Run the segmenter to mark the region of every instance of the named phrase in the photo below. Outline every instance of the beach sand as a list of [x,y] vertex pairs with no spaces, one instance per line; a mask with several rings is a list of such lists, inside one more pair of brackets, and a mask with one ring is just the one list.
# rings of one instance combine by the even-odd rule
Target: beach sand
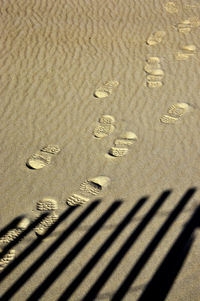
[[[167,190],[172,191],[121,261],[101,290],[95,300],[110,300],[142,253],[188,189],[196,187],[196,191],[170,227],[122,300],[132,301],[137,300],[190,217],[200,202],[199,190],[200,124],[200,91],[199,87],[200,41],[200,5],[197,0],[190,1],[134,0],[70,0],[28,0],[7,1],[1,0],[0,5],[0,72],[1,76],[0,93],[0,132],[1,150],[0,157],[1,175],[0,188],[1,194],[0,227],[4,227],[17,217],[23,215],[34,221],[42,212],[36,208],[38,201],[47,198],[56,200],[56,218],[70,206],[65,203],[72,195],[75,202],[84,203],[56,228],[54,232],[46,239],[1,282],[1,294],[5,293],[12,285],[88,206],[100,198],[100,204],[53,253],[12,297],[13,301],[26,300],[65,256],[115,201],[120,200],[121,204],[73,261],[50,286],[40,299],[53,301],[57,299],[125,216],[142,197],[149,197],[115,241],[68,300],[82,300],[90,288],[132,232],[140,223],[162,193]],[[193,244],[166,300],[199,301],[200,264],[199,266],[200,237],[199,230],[195,228]],[[17,256],[37,238],[34,229],[18,244],[13,247]],[[39,169],[31,169],[25,164],[31,156],[38,153],[44,157]],[[40,151],[47,145],[58,145],[61,152],[54,154]],[[128,131],[135,134],[135,139],[126,136]],[[94,182],[99,176],[103,184]],[[77,195],[85,198],[77,201]]]

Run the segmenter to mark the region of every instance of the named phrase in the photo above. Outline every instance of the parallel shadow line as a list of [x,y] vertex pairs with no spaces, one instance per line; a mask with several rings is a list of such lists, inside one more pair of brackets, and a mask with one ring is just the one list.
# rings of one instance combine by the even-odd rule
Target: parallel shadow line
[[95,298],[103,286],[105,284],[126,254],[136,241],[139,236],[149,223],[156,213],[166,200],[169,195],[172,192],[169,190],[163,192],[155,203],[144,217],[143,219],[136,228],[130,235],[120,250],[116,253],[102,273],[85,296],[82,301],[86,301],[95,299]]
[[[57,240],[53,242],[47,250],[26,270],[2,296],[0,300],[9,300],[33,275],[46,261],[55,251],[63,242],[66,238],[70,236],[73,232],[79,225],[100,203],[100,201],[95,201],[82,212],[75,220],[71,225],[67,227],[67,228]],[[18,256],[14,262],[9,265],[7,269],[0,274],[0,280],[6,276],[14,268],[18,265],[18,262],[20,262],[26,257],[34,250],[37,248],[44,238],[52,232],[58,224],[58,220],[47,232],[43,237],[38,237],[23,253]],[[72,212],[79,207],[70,207],[64,213],[61,217],[62,220]]]
[[179,202],[178,204],[158,231],[153,238],[138,260],[129,273],[111,300],[119,300],[123,299],[123,298],[136,278],[139,274],[144,266],[147,262],[159,244],[171,226],[175,221],[194,193],[196,189],[194,188],[190,188],[185,194]]
[[66,289],[58,300],[58,301],[62,301],[70,299],[69,298],[90,272],[95,266],[103,255],[109,248],[117,238],[120,234],[130,222],[133,217],[139,210],[144,204],[147,200],[147,198],[143,198],[138,201],[138,202],[125,217],[111,234],[92,257],[85,265],[81,271],[70,284]]
[[115,201],[106,211],[95,223],[91,228],[80,240],[64,258],[54,269],[49,275],[28,298],[27,301],[34,301],[39,299],[48,289],[52,284],[72,262],[75,258],[84,248],[89,242],[96,234],[101,228],[104,223],[110,218],[119,207],[120,206],[122,202],[120,201]]
[[64,212],[54,224],[50,227],[49,228],[45,234],[36,238],[24,251],[20,254],[19,255],[14,261],[9,264],[7,268],[0,273],[0,281],[1,281],[13,271],[19,264],[35,250],[43,241],[43,240],[53,232],[63,220],[67,218],[77,207],[70,207]]
[[8,231],[16,227],[17,225],[25,216],[20,216],[18,217],[17,217],[11,222],[2,229],[0,231],[0,237],[4,236]]
[[151,296],[152,300],[156,300],[163,301],[166,297],[170,290],[173,284],[175,279],[179,273],[188,254],[194,240],[193,234],[195,229],[200,226],[200,206],[198,206],[191,217],[183,230],[165,257],[154,275],[138,300],[139,301],[144,301],[148,300]]
[[26,236],[41,222],[44,218],[48,216],[48,213],[44,213],[30,224],[27,228],[28,229],[23,230],[14,240],[9,243],[4,247],[2,252],[0,254],[1,258],[2,257],[11,249],[16,245]]

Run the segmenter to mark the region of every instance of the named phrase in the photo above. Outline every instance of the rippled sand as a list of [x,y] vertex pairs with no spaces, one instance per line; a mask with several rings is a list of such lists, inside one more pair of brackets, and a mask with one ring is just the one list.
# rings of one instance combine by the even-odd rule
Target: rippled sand
[[[67,208],[66,200],[74,195],[81,195],[88,204],[100,197],[102,201],[98,207],[38,271],[12,299],[17,301],[25,300],[64,256],[115,200],[123,200],[123,203],[78,257],[43,296],[42,300],[56,300],[63,290],[72,280],[125,215],[141,197],[150,196],[148,200],[125,230],[69,300],[81,300],[91,285],[95,281],[130,233],[164,190],[172,189],[173,193],[164,204],[103,288],[98,297],[102,300],[109,300],[141,253],[187,189],[199,186],[200,130],[200,94],[199,90],[200,34],[200,5],[198,1],[126,0],[70,0],[28,0],[6,1],[0,0],[0,73],[1,77],[0,92],[0,134],[1,150],[0,156],[1,176],[0,187],[1,195],[0,226],[3,227],[17,216],[25,214],[32,220],[41,213],[36,208],[37,202],[45,198],[57,199],[56,217]],[[199,202],[199,191],[196,192],[130,289],[124,300],[132,301],[138,298],[159,264]],[[168,296],[168,300],[198,301],[199,295],[199,232],[196,232],[195,242],[173,287]],[[27,268],[84,209],[84,205],[57,228],[57,232],[48,239],[1,284],[3,293]],[[47,145],[58,145],[61,152],[53,158],[39,170],[29,169],[26,164],[29,158]],[[84,193],[80,188],[80,184],[101,176],[111,179],[105,190],[93,187],[100,195]],[[167,115],[169,108],[174,108],[179,103],[186,104],[190,109],[181,116]],[[14,248],[17,255],[36,237],[34,230],[30,236]],[[106,124],[100,121],[104,115],[112,116],[112,124]],[[128,138],[123,138],[127,132],[132,132],[138,140],[133,142]],[[98,128],[98,136],[93,134]],[[121,138],[127,141],[124,146]]]

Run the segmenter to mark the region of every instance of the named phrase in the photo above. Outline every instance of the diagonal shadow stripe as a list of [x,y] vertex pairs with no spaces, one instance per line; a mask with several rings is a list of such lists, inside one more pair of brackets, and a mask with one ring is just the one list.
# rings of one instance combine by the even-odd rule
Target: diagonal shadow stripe
[[[43,236],[39,237],[30,244],[32,245],[30,245],[13,261],[0,273],[0,282],[7,276],[27,257],[41,244],[44,238],[45,238],[52,233],[57,226],[73,212],[77,207],[69,208],[59,217],[59,218],[47,231]],[[47,215],[45,214],[38,218],[40,222],[41,217]]]
[[[1,300],[8,300],[26,283],[29,279],[44,263],[55,251],[62,243],[65,239],[73,233],[73,232],[86,217],[99,205],[100,201],[95,201],[82,212],[75,220],[62,234],[54,243],[52,243],[50,247],[34,262],[20,277],[5,293],[1,298]],[[20,255],[19,256],[21,261],[25,257],[29,255],[41,242],[43,240],[44,236],[43,237],[39,237]],[[67,216],[78,207],[70,207],[62,216],[62,217],[68,215]],[[45,237],[51,233],[55,227],[55,223],[48,231],[45,236]],[[0,275],[0,280],[1,280],[2,273],[4,278],[4,276],[3,271]],[[18,257],[13,263],[14,264],[18,259]],[[7,267],[11,267],[12,263]]]
[[139,210],[144,204],[147,200],[147,198],[145,197],[141,199],[138,202],[125,217],[107,239],[97,251],[93,257],[88,261],[81,271],[71,283],[67,288],[62,295],[58,300],[58,301],[62,301],[70,299],[69,298],[90,272],[95,266],[103,255],[109,248],[117,238],[124,229],[130,222],[133,217]]
[[14,240],[9,243],[4,247],[2,252],[0,253],[0,257],[2,257],[11,249],[17,244],[27,235],[47,216],[48,216],[48,213],[45,213],[43,214],[29,225],[26,229],[19,234]]
[[0,237],[4,236],[8,231],[16,227],[17,225],[25,216],[23,215],[24,216],[20,216],[16,218],[2,229],[0,231]]
[[98,293],[114,271],[117,267],[125,255],[132,246],[142,232],[148,224],[150,221],[155,215],[158,210],[165,201],[171,192],[171,191],[168,190],[163,192],[156,202],[149,211],[144,217],[143,219],[133,232],[130,235],[122,247],[115,255],[97,280],[91,288],[83,299],[82,301],[94,300]]
[[200,226],[200,206],[198,206],[187,224],[177,239],[164,259],[154,275],[142,294],[138,301],[145,301],[150,299],[155,300],[163,301],[166,297],[170,290],[173,284],[175,279],[180,271],[187,256],[194,240],[193,233],[196,228]]
[[138,260],[131,270],[128,275],[111,300],[121,300],[124,296],[138,275],[151,256],[158,245],[165,235],[180,213],[186,205],[194,193],[196,189],[192,188],[187,191],[178,204],[164,223],[158,231],[147,247]]
[[106,211],[97,221],[91,228],[81,239],[64,258],[41,284],[31,295],[27,300],[28,301],[33,301],[38,300],[61,274],[72,262],[74,259],[82,250],[96,234],[101,228],[104,223],[110,218],[119,207],[121,205],[121,201],[115,201]]

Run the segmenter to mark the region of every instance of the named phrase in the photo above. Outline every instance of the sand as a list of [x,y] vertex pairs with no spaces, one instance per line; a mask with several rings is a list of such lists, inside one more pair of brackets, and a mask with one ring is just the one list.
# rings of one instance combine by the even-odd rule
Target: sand
[[[164,190],[173,190],[117,267],[98,295],[97,300],[110,300],[137,260],[188,189],[197,187],[196,191],[168,231],[122,300],[137,300],[199,203],[200,114],[199,64],[200,60],[200,5],[198,1],[128,0],[54,0],[24,0],[8,1],[0,0],[0,72],[1,76],[0,95],[0,131],[1,151],[0,155],[1,177],[0,186],[1,196],[0,225],[2,229],[15,218],[23,215],[33,222],[42,213],[37,207],[37,203],[45,198],[56,200],[57,204],[44,227],[47,231],[50,224],[68,208],[67,200],[75,195],[82,196],[82,205],[71,214],[21,263],[1,282],[1,294],[7,291],[12,285],[88,206],[101,198],[100,204],[93,211],[10,299],[14,301],[26,300],[56,266],[116,200],[122,201],[121,205],[106,221],[92,239],[42,296],[41,300],[56,300],[125,216],[142,197],[149,196],[147,200],[119,236],[68,300],[82,300],[89,289],[131,233],[139,224]],[[167,300],[199,301],[200,265],[199,267],[200,235],[197,228],[192,247],[168,295]],[[21,254],[25,248],[35,240],[37,230],[32,230],[26,237],[13,247],[7,261]],[[101,176],[109,179],[109,185],[88,187],[90,180]],[[36,162],[32,169],[27,166],[27,160],[35,154],[46,157]],[[54,145],[61,150],[55,154],[42,152],[41,148]],[[138,138],[133,141],[126,136],[130,131]],[[102,116],[111,116],[107,124],[103,121]],[[18,235],[15,228],[9,237],[14,238]],[[177,105],[186,108],[183,114],[177,109]],[[86,191],[80,190],[82,186],[87,187]]]

